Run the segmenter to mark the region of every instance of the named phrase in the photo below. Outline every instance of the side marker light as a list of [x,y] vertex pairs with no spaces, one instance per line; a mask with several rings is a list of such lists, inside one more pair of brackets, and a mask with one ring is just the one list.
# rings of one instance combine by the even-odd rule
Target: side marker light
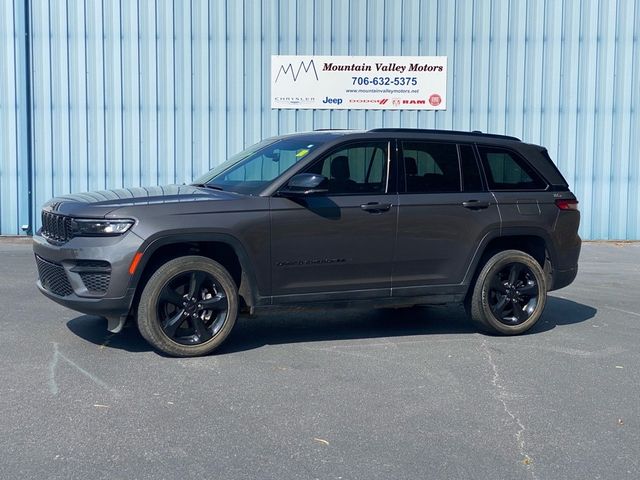
[[142,252],[137,252],[134,257],[130,265],[129,270],[129,274],[132,275],[134,274],[140,261],[142,257]]

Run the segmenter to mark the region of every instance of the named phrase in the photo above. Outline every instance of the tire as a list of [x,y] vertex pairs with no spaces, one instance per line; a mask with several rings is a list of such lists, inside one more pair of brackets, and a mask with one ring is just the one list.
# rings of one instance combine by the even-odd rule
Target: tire
[[546,303],[547,289],[545,275],[539,263],[529,255],[519,250],[506,250],[493,255],[483,267],[478,276],[466,306],[471,319],[484,331],[506,335],[514,335],[521,334],[530,329],[540,319]]
[[171,356],[188,357],[205,355],[211,353],[223,343],[235,324],[238,313],[238,296],[236,284],[223,266],[207,257],[197,256],[184,256],[169,261],[157,269],[150,278],[143,290],[138,307],[137,322],[141,334],[154,348]]

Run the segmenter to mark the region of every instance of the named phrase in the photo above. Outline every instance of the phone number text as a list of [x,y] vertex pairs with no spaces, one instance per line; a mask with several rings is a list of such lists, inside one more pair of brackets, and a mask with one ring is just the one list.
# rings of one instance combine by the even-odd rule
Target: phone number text
[[417,85],[417,77],[367,77],[353,76],[352,79],[352,85],[361,85],[390,86],[390,85],[399,86],[411,85],[413,86]]

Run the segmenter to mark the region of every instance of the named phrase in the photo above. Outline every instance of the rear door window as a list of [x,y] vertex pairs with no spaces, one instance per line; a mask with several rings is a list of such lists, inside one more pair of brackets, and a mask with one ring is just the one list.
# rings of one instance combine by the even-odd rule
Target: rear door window
[[466,192],[476,192],[483,191],[483,188],[480,171],[474,150],[472,145],[459,145],[460,162],[462,171],[463,189]]
[[461,192],[461,179],[457,148],[456,144],[414,141],[402,141],[402,153],[404,164],[406,192],[411,193],[424,193]]

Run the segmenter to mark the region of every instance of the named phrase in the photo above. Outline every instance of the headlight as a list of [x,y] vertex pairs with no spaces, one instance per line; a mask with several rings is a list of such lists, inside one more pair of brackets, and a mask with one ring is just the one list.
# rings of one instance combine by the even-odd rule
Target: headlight
[[73,219],[72,224],[73,236],[111,236],[123,234],[134,224],[134,221],[129,219],[100,220],[94,219]]

